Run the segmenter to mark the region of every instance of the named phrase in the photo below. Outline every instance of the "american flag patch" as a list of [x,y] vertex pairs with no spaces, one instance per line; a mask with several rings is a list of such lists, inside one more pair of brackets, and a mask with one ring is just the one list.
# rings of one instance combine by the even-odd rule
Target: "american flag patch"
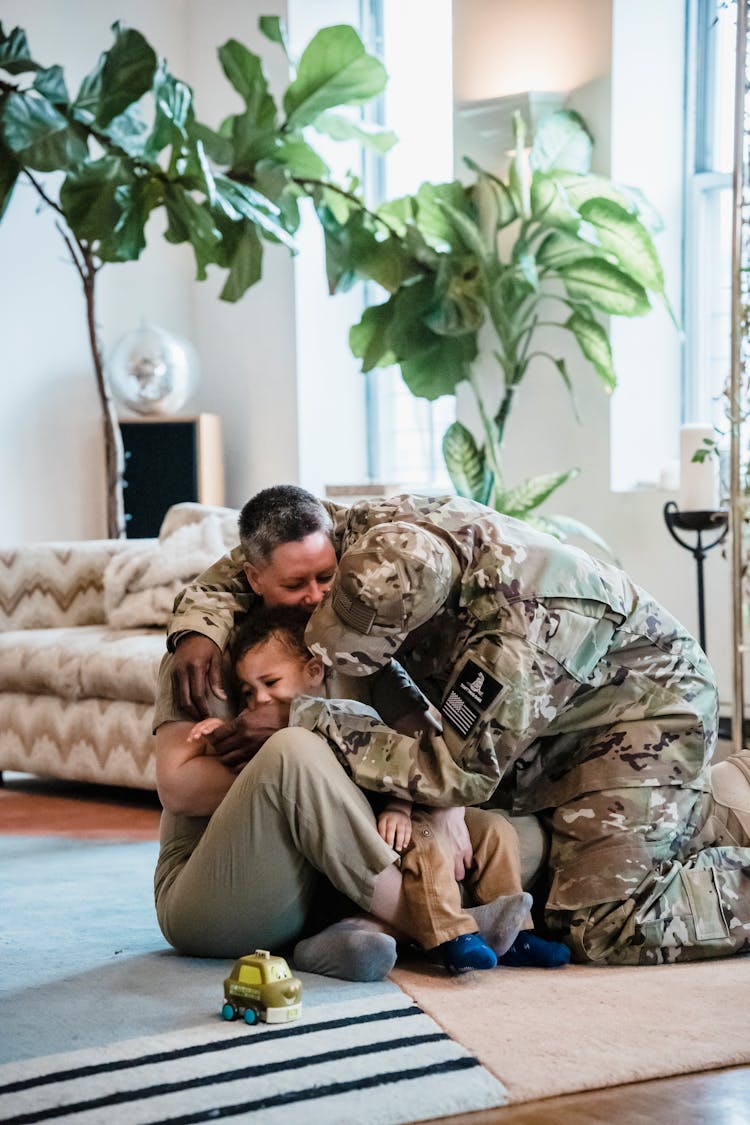
[[479,718],[478,712],[461,698],[455,691],[451,691],[443,705],[441,713],[462,736],[466,737],[471,733]]

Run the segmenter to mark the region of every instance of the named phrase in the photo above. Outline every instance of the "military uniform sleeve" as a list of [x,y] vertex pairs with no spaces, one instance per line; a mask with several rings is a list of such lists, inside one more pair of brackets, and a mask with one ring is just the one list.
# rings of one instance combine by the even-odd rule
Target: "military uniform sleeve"
[[326,738],[342,764],[357,785],[371,791],[389,793],[407,800],[435,807],[447,807],[480,804],[489,799],[497,784],[499,773],[491,755],[480,771],[472,772],[461,768],[453,759],[443,739],[433,735],[425,749],[419,739],[401,735],[387,727],[372,707],[349,700],[329,700],[304,696],[293,700],[289,725],[303,727]]
[[[468,642],[444,693],[441,709],[445,740],[454,759],[467,771],[479,770],[494,755],[501,779],[500,791],[513,789],[515,812],[546,807],[557,779],[571,767],[573,750],[564,739],[543,738],[565,732],[565,712],[572,698],[592,686],[610,644],[616,623],[606,617],[604,606],[579,602],[574,611],[567,605],[520,604],[512,609],[499,632],[486,632]],[[580,701],[575,706],[582,719],[586,704]],[[526,795],[533,791],[535,804],[529,804]]]
[[173,651],[177,637],[186,632],[194,632],[206,636],[223,650],[233,627],[236,615],[247,614],[255,598],[243,570],[245,559],[242,549],[239,545],[231,553],[224,556],[200,575],[177,596],[167,628],[167,646],[169,651]]

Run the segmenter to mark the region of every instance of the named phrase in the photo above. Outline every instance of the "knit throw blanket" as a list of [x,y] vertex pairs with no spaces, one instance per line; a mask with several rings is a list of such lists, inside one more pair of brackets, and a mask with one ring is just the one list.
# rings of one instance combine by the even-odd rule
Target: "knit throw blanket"
[[227,551],[219,516],[211,515],[200,521],[180,527],[161,542],[150,541],[145,545],[121,552],[112,557],[104,573],[104,596],[107,621],[112,628],[122,629],[165,625],[171,612],[175,598],[185,586],[222,556]]

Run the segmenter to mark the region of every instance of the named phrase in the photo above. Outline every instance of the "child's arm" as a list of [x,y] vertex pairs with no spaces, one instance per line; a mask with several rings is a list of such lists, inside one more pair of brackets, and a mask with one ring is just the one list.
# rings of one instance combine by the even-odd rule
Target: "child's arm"
[[409,845],[411,838],[411,818],[412,802],[400,798],[392,797],[385,808],[379,814],[377,823],[379,835],[388,845],[398,851],[402,851]]

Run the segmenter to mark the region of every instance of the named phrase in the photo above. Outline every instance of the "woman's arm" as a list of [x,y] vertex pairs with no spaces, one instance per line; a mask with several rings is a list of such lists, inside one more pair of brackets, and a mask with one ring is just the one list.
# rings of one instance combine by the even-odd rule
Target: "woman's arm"
[[156,771],[158,795],[164,809],[170,812],[191,816],[210,816],[218,807],[237,776],[236,771],[224,765],[220,758],[205,755],[203,740],[190,740],[193,723],[173,721],[161,724],[156,732]]

